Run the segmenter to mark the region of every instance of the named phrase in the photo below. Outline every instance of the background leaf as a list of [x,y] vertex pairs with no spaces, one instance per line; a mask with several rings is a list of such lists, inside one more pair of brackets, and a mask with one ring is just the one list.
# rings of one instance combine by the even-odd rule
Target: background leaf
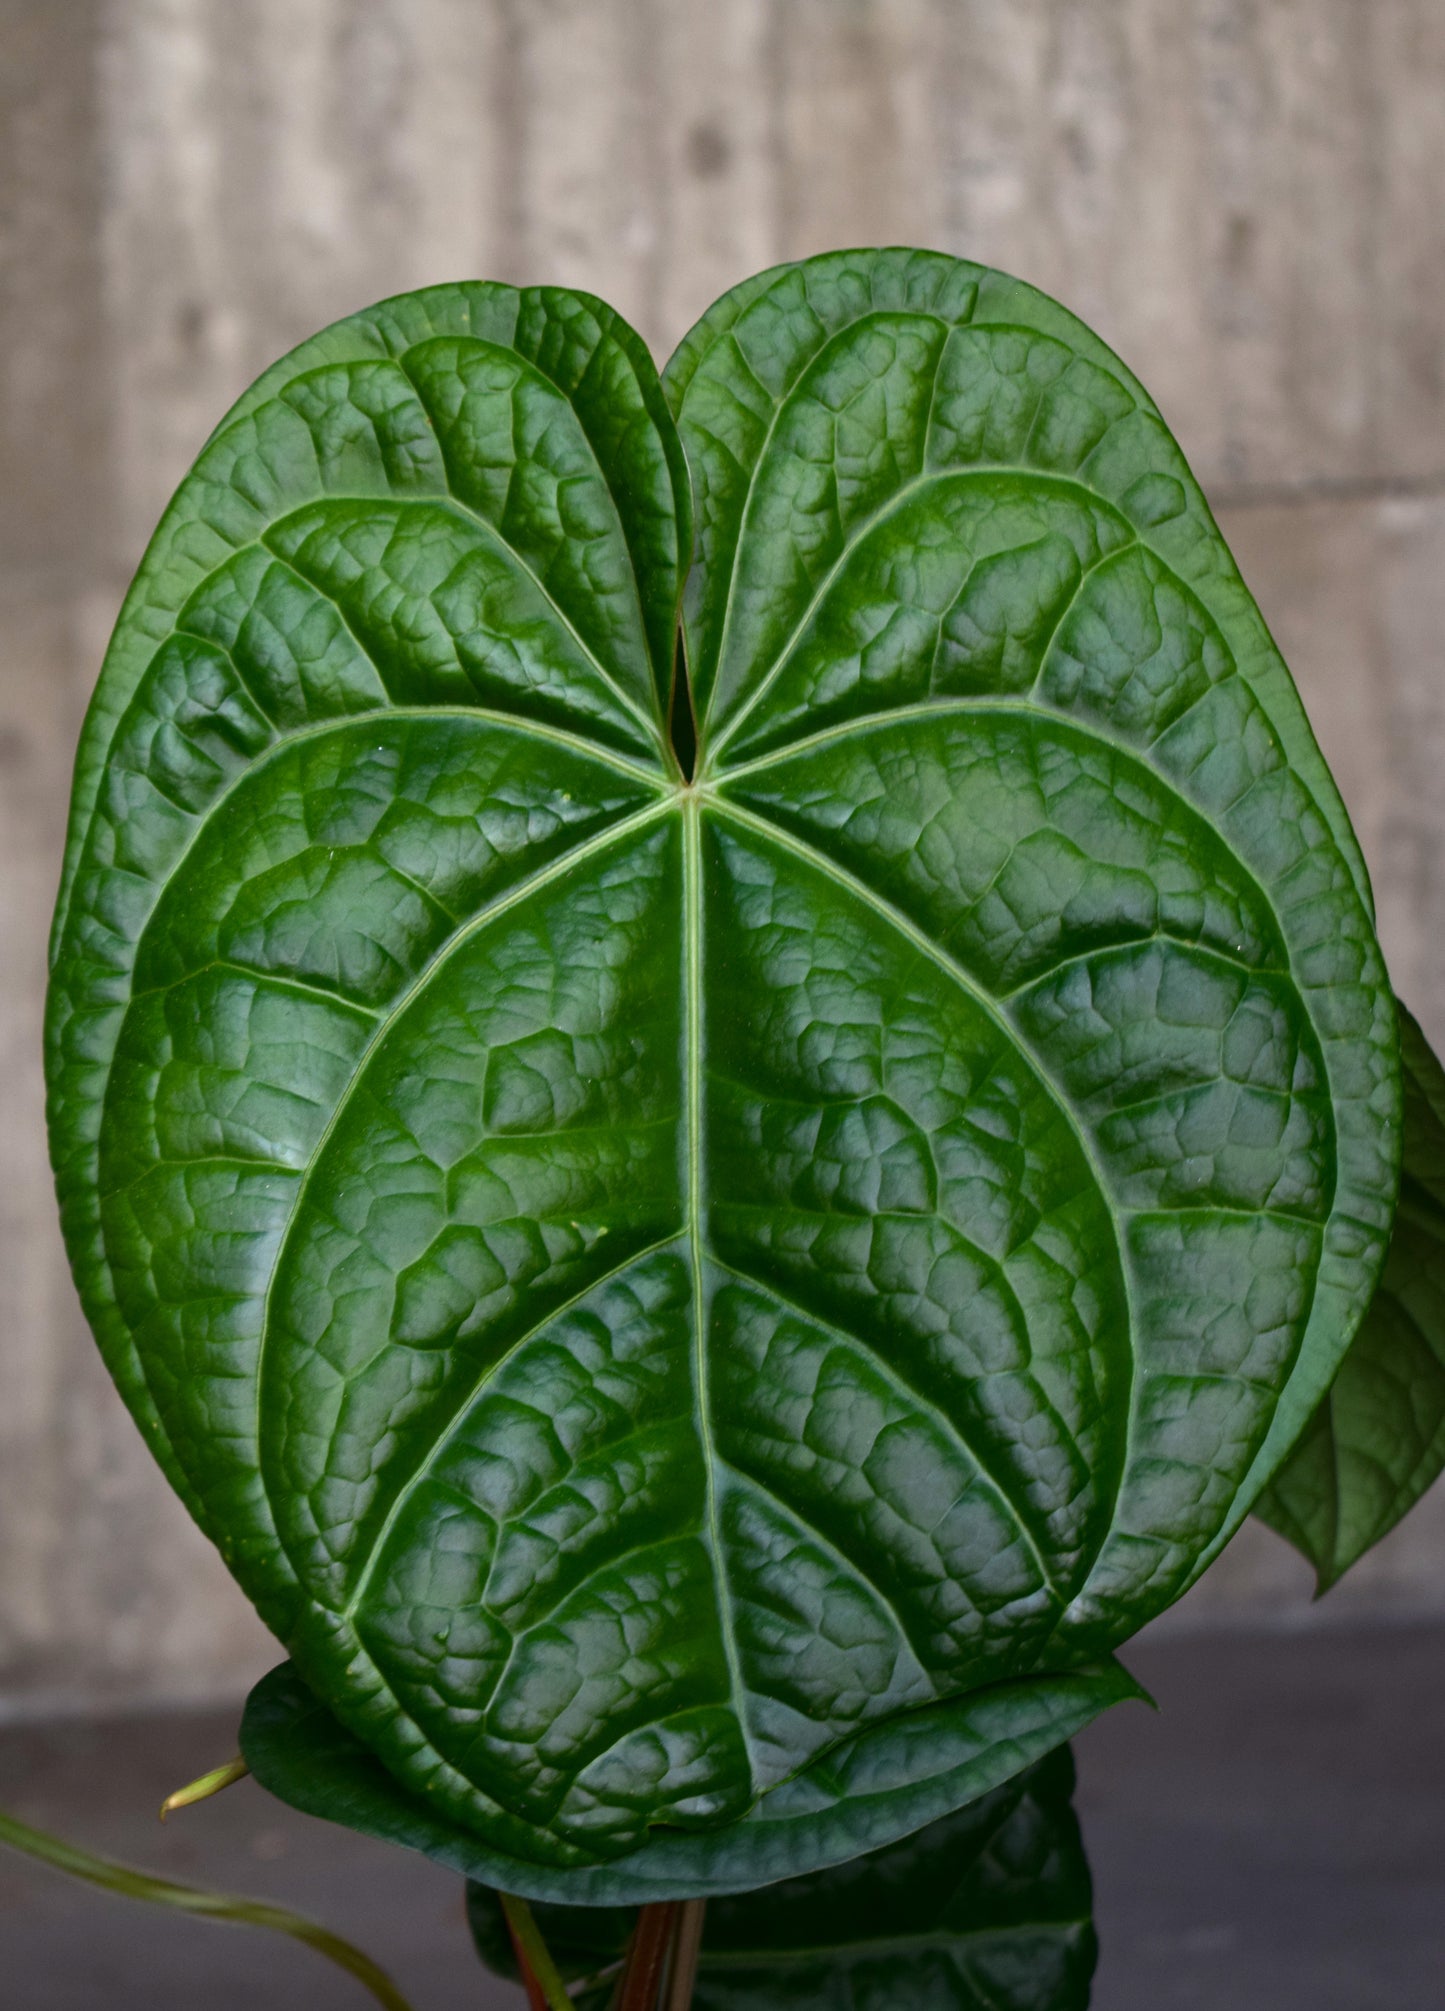
[[1445,1470],[1445,1073],[1410,1013],[1400,1007],[1404,1107],[1401,1197],[1381,1284],[1342,1365],[1295,1449],[1260,1499],[1256,1512],[1314,1564],[1322,1594],[1395,1525]]
[[[709,1903],[695,2003],[698,2011],[775,2011],[775,2007],[867,2006],[867,2011],[1083,2011],[1097,1954],[1089,1872],[1071,1800],[1075,1770],[1064,1748],[976,1803],[887,1849],[803,1879]],[[621,1957],[636,1917],[633,1909],[538,1908],[537,1921],[564,1975],[575,1982],[607,1969]],[[468,1895],[469,1916],[482,1960],[500,1975],[517,1973],[496,1893],[473,1882]],[[590,2011],[606,2011],[610,1980],[578,1995]]]

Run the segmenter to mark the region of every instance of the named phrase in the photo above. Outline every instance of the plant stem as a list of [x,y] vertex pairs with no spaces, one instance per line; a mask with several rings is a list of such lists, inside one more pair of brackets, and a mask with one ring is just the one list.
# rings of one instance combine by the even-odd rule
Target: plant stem
[[532,2011],[573,2011],[573,2003],[527,1902],[513,1895],[498,1893]]
[[0,1810],[0,1843],[69,1875],[116,1894],[224,1923],[259,1927],[284,1934],[307,1945],[355,1978],[386,2011],[410,2011],[410,2006],[397,1987],[375,1962],[338,1936],[310,1920],[268,1903],[216,1893],[158,1878],[95,1856],[31,1827]]
[[620,1984],[617,2011],[656,2011],[659,1989],[681,1909],[677,1902],[659,1902],[642,1907],[629,1947],[626,1965]]
[[664,2011],[691,2011],[705,1923],[706,1900],[696,1899],[682,1903],[681,1907],[664,2007]]
[[527,1996],[529,2011],[548,2011],[542,1987],[530,1965],[524,1945],[518,1934],[504,1898],[503,1908],[510,1939],[522,1984]]

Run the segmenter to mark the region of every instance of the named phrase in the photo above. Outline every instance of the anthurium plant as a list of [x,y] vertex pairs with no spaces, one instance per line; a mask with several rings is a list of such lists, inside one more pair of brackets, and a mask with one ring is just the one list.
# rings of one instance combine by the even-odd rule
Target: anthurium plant
[[[660,376],[640,339],[598,299],[563,289],[460,283],[397,298],[326,329],[264,374],[213,434],[164,516],[122,611],[82,737],[54,943],[47,1044],[54,1167],[75,1277],[103,1354],[155,1457],[290,1656],[249,1706],[243,1749],[261,1781],[295,1804],[418,1846],[513,1899],[626,1910],[832,1877],[999,1792],[1133,1686],[1114,1651],[1190,1586],[1256,1508],[1333,1578],[1401,1515],[1445,1463],[1445,1077],[1388,983],[1361,852],[1292,683],[1177,445],[1142,386],[1082,323],[1027,284],[948,256],[890,248],[824,256],[748,279],[708,311]],[[721,1949],[749,1949],[754,1914],[728,1906]],[[601,1959],[612,1917],[567,1946]]]

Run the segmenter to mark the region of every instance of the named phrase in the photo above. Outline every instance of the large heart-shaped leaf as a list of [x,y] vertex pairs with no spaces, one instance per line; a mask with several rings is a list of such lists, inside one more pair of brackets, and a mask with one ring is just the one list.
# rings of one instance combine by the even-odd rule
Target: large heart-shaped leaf
[[640,1848],[604,1864],[559,1868],[516,1856],[438,1808],[434,1798],[409,1792],[313,1695],[289,1663],[271,1671],[250,1693],[240,1734],[244,1757],[260,1785],[294,1808],[422,1853],[480,1882],[533,1900],[594,1907],[738,1893],[846,1861],[910,1835],[950,1812],[972,1804],[1073,1737],[1106,1708],[1146,1695],[1116,1661],[1053,1676],[1028,1676],[878,1723],[839,1747],[827,1766],[813,1768],[770,1791],[739,1822],[712,1829],[656,1829]]
[[1290,1455],[1260,1499],[1256,1513],[1303,1552],[1315,1568],[1321,1594],[1393,1528],[1445,1470],[1445,1072],[1413,1018],[1401,1007],[1400,1022],[1404,1090],[1402,1187],[1383,1277],[1337,1375]]
[[[1066,1747],[984,1798],[899,1844],[831,1870],[709,1905],[694,2000],[695,2011],[821,2011],[827,2007],[866,2007],[866,2011],[1084,2011],[1097,1954],[1088,1866],[1072,1802],[1075,1768]],[[537,1926],[584,2011],[608,2011],[615,1968],[637,1917],[632,1909],[538,1907]],[[503,1976],[517,1976],[508,1929],[496,1893],[473,1883],[467,1909],[478,1949],[487,1966]]]
[[[214,437],[168,511],[122,615],[85,733],[57,931],[49,1035],[55,1161],[76,1275],[111,1367],[166,1468],[316,1690],[400,1778],[501,1852],[565,1869],[637,1851],[650,1829],[725,1825],[897,1716],[1099,1655],[1183,1590],[1233,1530],[1326,1389],[1370,1293],[1389,1231],[1398,1147],[1395,1026],[1353,837],[1289,681],[1179,453],[1140,387],[1077,321],[1017,282],[942,256],[878,251],[767,273],[719,303],[659,381],[636,337],[584,296],[469,285],[419,294],[337,325],[267,374]],[[684,613],[698,766],[687,776],[668,739],[677,609],[691,548],[689,472],[699,517]]]

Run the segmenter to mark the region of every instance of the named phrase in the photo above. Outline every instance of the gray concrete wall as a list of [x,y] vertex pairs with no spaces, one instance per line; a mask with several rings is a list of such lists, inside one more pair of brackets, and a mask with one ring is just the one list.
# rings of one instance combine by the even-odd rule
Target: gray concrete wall
[[[393,291],[462,274],[577,283],[602,292],[664,354],[718,291],[767,262],[842,244],[908,240],[1012,268],[1080,310],[1143,376],[1177,430],[1294,670],[1362,833],[1395,979],[1439,1040],[1445,1032],[1445,269],[1445,4],[1437,0],[296,0],[0,0],[0,1108],[0,1709],[236,1692],[270,1657],[257,1625],[156,1475],[89,1347],[60,1254],[42,1140],[38,1044],[44,948],[74,735],[120,595],[157,514],[210,427],[261,366],[327,320]],[[1255,1531],[1238,1543],[1173,1623],[1310,1619],[1307,1573],[1275,1539]],[[1445,1489],[1320,1611],[1445,1611]]]

